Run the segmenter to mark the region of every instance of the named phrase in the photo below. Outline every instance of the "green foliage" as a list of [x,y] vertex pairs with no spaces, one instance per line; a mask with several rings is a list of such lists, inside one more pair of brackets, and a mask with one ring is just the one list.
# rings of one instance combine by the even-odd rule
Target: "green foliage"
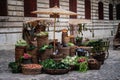
[[35,46],[30,44],[27,49],[28,50],[33,50],[37,47]]
[[18,63],[14,62],[10,62],[8,65],[9,69],[10,67],[12,71],[12,73],[20,73],[21,71],[21,67]]
[[41,52],[43,52],[47,49],[52,49],[54,47],[51,45],[44,45],[38,50]]
[[16,46],[27,46],[28,45],[26,41],[22,39],[20,40],[18,40],[15,45]]
[[56,62],[52,59],[47,59],[43,61],[39,64],[43,65],[43,68],[48,69],[69,69],[69,65],[65,64],[61,62]]
[[93,48],[92,52],[93,51],[94,52],[98,52],[102,51],[103,44],[102,43],[102,39],[98,39],[100,40],[92,40],[87,43],[86,46],[92,46]]
[[48,35],[48,32],[41,32],[37,34],[35,35],[37,36],[43,36]]

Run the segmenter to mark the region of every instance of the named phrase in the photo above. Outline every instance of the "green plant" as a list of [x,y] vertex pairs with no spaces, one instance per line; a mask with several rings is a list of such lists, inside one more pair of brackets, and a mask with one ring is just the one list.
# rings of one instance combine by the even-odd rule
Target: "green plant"
[[18,40],[15,45],[16,46],[27,46],[28,45],[26,41],[22,39],[20,40]]
[[38,50],[41,52],[43,52],[47,49],[52,49],[54,47],[51,45],[44,45]]
[[47,59],[43,61],[39,64],[42,64],[43,66],[43,68],[48,69],[69,69],[69,65],[61,62],[56,62],[52,59]]
[[43,36],[48,35],[48,32],[41,32],[37,34],[35,35],[37,36]]
[[95,52],[97,52],[98,53],[102,51],[103,47],[102,41],[104,40],[100,39],[98,40],[93,40],[88,42],[87,46],[92,46],[93,47],[92,51]]
[[86,72],[88,70],[88,66],[87,59],[86,57],[79,57],[78,56],[76,65],[79,66],[79,71],[82,72]]
[[35,49],[37,47],[35,46],[31,44],[30,44],[27,49],[28,50],[30,51]]
[[21,68],[20,64],[19,64],[15,62],[10,62],[8,65],[9,69],[10,67],[12,71],[12,73],[20,73],[21,72]]

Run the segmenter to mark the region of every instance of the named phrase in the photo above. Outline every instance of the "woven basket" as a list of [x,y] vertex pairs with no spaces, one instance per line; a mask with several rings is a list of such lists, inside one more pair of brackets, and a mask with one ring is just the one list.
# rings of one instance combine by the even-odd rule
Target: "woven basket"
[[65,44],[65,37],[68,37],[68,33],[66,32],[62,32],[62,43]]
[[70,49],[69,51],[70,47],[60,47],[62,48],[58,48],[58,54],[63,54],[63,58],[65,58],[67,56],[69,56]]
[[71,46],[70,49],[70,54],[68,55],[72,56],[75,56],[76,54],[76,47],[75,46]]
[[26,46],[16,46],[15,49],[15,61],[18,62],[21,57],[22,56],[23,56],[26,50]]
[[70,42],[75,44],[75,37],[74,36],[70,36]]
[[105,53],[104,52],[100,52],[100,53],[93,56],[93,58],[94,58],[100,62],[102,64],[104,64],[105,57]]
[[52,74],[53,75],[64,74],[69,72],[69,69],[44,69],[45,73]]
[[99,70],[101,66],[100,63],[101,62],[99,62],[95,59],[88,59],[88,68],[91,70]]
[[50,58],[51,54],[53,54],[53,49],[47,49],[43,52],[39,52],[39,57],[41,61],[45,60],[49,58]]
[[34,63],[38,63],[38,59],[37,48],[33,49],[35,50],[30,50],[26,52],[29,53],[32,55],[32,62]]
[[39,48],[46,44],[47,46],[49,42],[48,39],[48,35],[44,35],[46,36],[37,36],[37,47]]
[[[39,64],[26,64],[26,65],[22,65],[22,73],[26,75],[36,75],[36,74],[40,74],[42,69],[42,66],[39,65]],[[29,67],[29,68],[27,66],[31,66],[32,65],[32,67]],[[38,67],[35,67],[37,65]],[[34,67],[34,68],[33,68]]]

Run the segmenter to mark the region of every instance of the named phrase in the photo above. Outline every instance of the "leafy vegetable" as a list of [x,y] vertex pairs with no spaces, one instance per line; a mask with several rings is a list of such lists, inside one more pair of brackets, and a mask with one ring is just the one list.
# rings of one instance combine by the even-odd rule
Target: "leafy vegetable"
[[18,40],[15,45],[16,46],[27,46],[27,42],[25,40],[21,39],[22,40]]
[[70,42],[69,41],[68,46],[74,46],[74,44]]
[[54,47],[51,45],[44,45],[38,50],[41,52],[45,51],[46,49],[50,49]]
[[41,32],[37,34],[35,35],[37,36],[43,36],[48,35],[48,32]]
[[48,69],[69,69],[69,65],[66,64],[61,62],[56,62],[52,59],[47,59],[43,61],[39,64],[42,64],[43,66],[43,68]]
[[14,62],[10,62],[8,65],[9,69],[10,67],[12,71],[12,73],[20,73],[21,71],[21,67],[18,63]]
[[62,62],[66,64],[73,65],[77,64],[76,63],[77,56],[72,56],[74,57],[67,56],[66,58],[61,61]]

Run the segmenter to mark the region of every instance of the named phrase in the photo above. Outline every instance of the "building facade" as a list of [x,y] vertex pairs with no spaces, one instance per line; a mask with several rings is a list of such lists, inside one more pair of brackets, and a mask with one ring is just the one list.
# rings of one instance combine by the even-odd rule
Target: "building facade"
[[[22,31],[23,23],[24,21],[39,17],[40,18],[48,18],[52,17],[52,16],[40,14],[32,14],[29,12],[36,10],[44,9],[52,7],[57,4],[60,8],[72,11],[78,13],[78,15],[76,16],[67,16],[59,15],[57,26],[58,31],[59,30],[65,28],[69,28],[69,23],[66,22],[70,20],[69,19],[75,18],[82,19],[88,19],[92,22],[88,24],[86,24],[86,27],[92,30],[92,32],[88,31],[84,31],[83,33],[84,37],[93,38],[106,38],[113,37],[116,32],[117,27],[120,20],[120,4],[119,0],[1,0],[0,3],[0,49],[9,49],[14,48],[14,45],[18,39],[21,39],[22,35]],[[56,38],[60,39],[61,33],[59,32],[60,33],[56,33]],[[50,38],[53,36],[51,31],[50,33],[49,31],[50,35],[49,33]],[[53,30],[52,27],[49,29]]]

